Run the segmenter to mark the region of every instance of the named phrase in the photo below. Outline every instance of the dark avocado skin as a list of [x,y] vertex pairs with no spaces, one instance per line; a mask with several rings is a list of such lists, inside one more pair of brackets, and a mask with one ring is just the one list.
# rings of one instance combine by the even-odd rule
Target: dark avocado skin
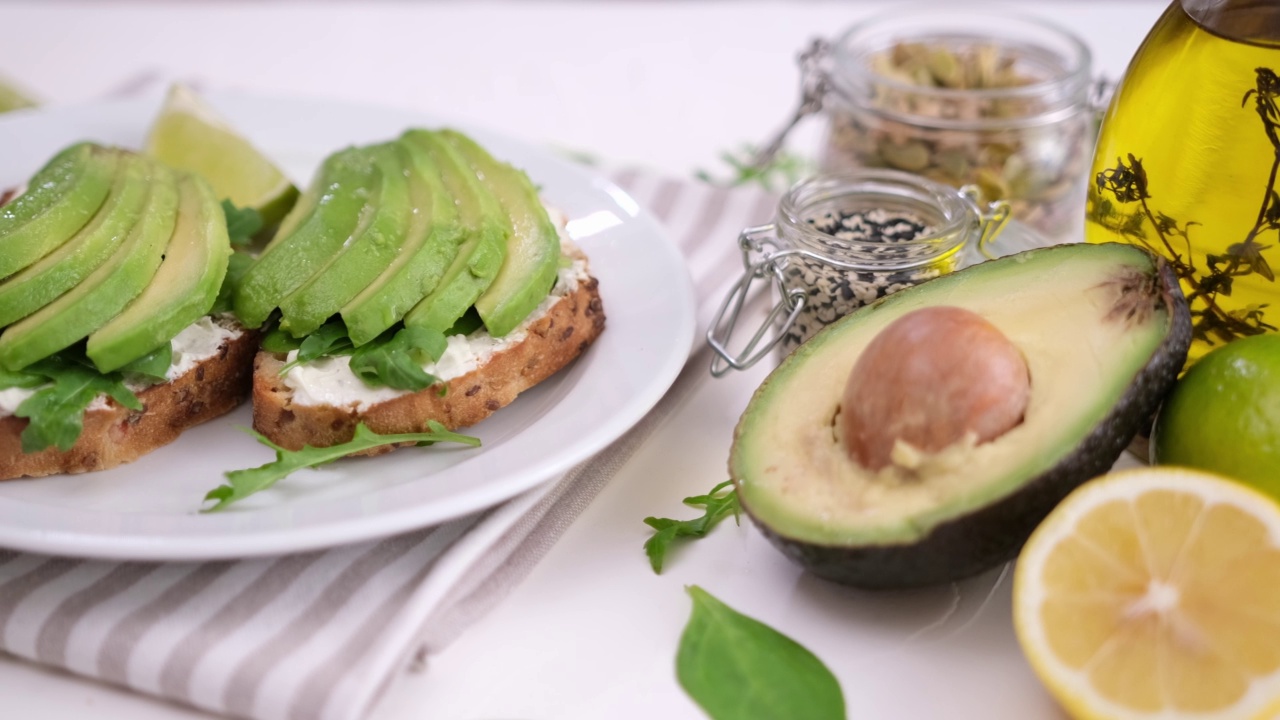
[[1164,259],[1157,259],[1161,299],[1171,319],[1171,327],[1164,340],[1105,419],[1054,468],[1030,480],[1015,492],[974,512],[940,524],[921,540],[908,544],[865,546],[839,546],[819,545],[786,537],[758,520],[744,500],[743,506],[757,527],[784,554],[819,577],[864,589],[902,589],[940,584],[969,577],[1014,559],[1031,533],[1059,502],[1080,484],[1108,471],[1138,432],[1147,424],[1182,369],[1191,340],[1191,318],[1176,276]]

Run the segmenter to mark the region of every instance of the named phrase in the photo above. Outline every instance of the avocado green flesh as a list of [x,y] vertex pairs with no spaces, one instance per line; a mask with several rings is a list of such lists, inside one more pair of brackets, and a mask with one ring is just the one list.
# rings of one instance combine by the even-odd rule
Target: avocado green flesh
[[445,186],[457,205],[465,240],[437,287],[406,314],[404,321],[407,326],[423,327],[443,332],[468,310],[491,284],[502,266],[506,253],[506,244],[511,231],[508,219],[497,199],[479,180],[460,153],[436,133],[413,129],[402,136],[406,141],[418,143],[427,150],[440,169]]
[[[1005,498],[1070,457],[1078,444],[1108,418],[1135,379],[1162,346],[1172,324],[1169,313],[1142,281],[1156,273],[1151,256],[1125,245],[1079,245],[1035,251],[981,265],[893,295],[840,321],[802,346],[777,369],[753,397],[739,424],[729,465],[743,503],[755,519],[783,538],[816,545],[844,547],[902,545],[920,541],[935,528]],[[1025,356],[1031,379],[1031,397],[1022,423],[995,440],[969,448],[955,446],[929,458],[917,474],[892,467],[878,475],[853,463],[841,445],[834,425],[844,385],[863,348],[894,319],[921,307],[942,305],[972,309],[994,324]]]
[[540,199],[536,188],[524,173],[496,160],[469,138],[453,131],[443,131],[442,135],[465,157],[473,171],[478,174],[502,205],[512,229],[504,262],[493,282],[475,302],[475,307],[491,336],[500,337],[510,332],[534,310],[546,296],[555,280],[560,255],[559,236]]
[[416,144],[401,140],[397,144],[410,170],[409,185],[414,211],[400,253],[377,279],[341,309],[341,315],[353,344],[359,346],[371,341],[404,317],[406,313],[436,287],[451,262],[458,254],[458,248],[464,236],[453,200],[444,185],[438,168],[427,152]]
[[322,190],[311,213],[290,233],[278,233],[246,274],[236,292],[234,300],[234,312],[247,327],[258,328],[287,296],[306,282],[367,225],[374,213],[372,202],[377,177],[368,151],[352,148],[328,157],[320,171]]
[[115,254],[77,286],[38,311],[6,329],[0,337],[0,366],[13,370],[22,368],[70,346],[104,325],[145,289],[160,265],[167,244],[174,231],[178,208],[179,194],[176,174],[156,165],[147,204],[141,218]]
[[120,159],[117,176],[106,200],[93,219],[77,233],[55,250],[0,284],[0,327],[9,325],[33,313],[77,285],[110,257],[141,218],[149,192],[153,166],[144,156],[126,155]]
[[393,143],[370,148],[378,175],[378,185],[372,200],[373,213],[369,223],[338,252],[310,279],[281,302],[281,328],[298,337],[311,333],[379,277],[400,253],[413,213],[409,188],[408,167]]
[[93,218],[106,199],[115,175],[119,153],[88,143],[79,143],[63,150],[33,176],[25,193],[0,209],[0,278],[5,278],[27,267],[65,243]]
[[179,200],[176,224],[167,244],[163,260],[146,288],[119,315],[88,337],[87,354],[101,372],[113,371],[169,342],[182,330],[209,312],[216,298],[226,272],[231,249],[223,210],[211,187],[200,176],[184,175],[178,182]]

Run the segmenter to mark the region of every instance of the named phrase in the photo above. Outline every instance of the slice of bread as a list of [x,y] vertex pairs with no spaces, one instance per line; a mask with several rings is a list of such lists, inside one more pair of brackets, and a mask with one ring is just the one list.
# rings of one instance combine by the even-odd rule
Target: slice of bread
[[23,453],[20,436],[29,421],[10,415],[0,418],[0,479],[43,476],[60,473],[77,473],[107,469],[133,460],[175,440],[186,429],[220,416],[234,409],[248,396],[251,384],[251,361],[258,348],[259,333],[239,328],[239,334],[223,341],[215,354],[197,363],[185,373],[171,381],[135,391],[145,410],[133,411],[106,399],[98,401],[85,412],[83,431],[74,445],[67,452],[52,448],[29,454]]
[[[588,276],[529,324],[524,339],[495,353],[474,370],[447,381],[444,394],[438,386],[384,400],[364,408],[295,402],[295,391],[279,376],[287,355],[261,352],[256,357],[253,381],[254,428],[277,445],[294,451],[306,445],[322,447],[350,441],[359,422],[378,434],[420,432],[427,429],[427,421],[434,420],[453,430],[475,424],[512,402],[519,393],[548,378],[582,353],[603,331],[605,318],[596,278]],[[377,455],[392,451],[396,446],[381,446],[358,455]]]

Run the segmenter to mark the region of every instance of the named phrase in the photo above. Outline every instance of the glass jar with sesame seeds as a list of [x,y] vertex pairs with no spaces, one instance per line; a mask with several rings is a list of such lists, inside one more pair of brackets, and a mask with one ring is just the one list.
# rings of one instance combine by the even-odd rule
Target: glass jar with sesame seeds
[[[918,176],[891,170],[867,170],[859,172],[818,176],[798,183],[780,201],[774,224],[744,229],[738,239],[746,271],[724,300],[706,336],[715,353],[711,370],[715,376],[752,366],[776,346],[784,357],[814,334],[854,310],[898,290],[928,280],[961,267],[971,252],[986,253],[986,245],[1002,230],[1010,211],[1005,201],[983,204],[975,187],[956,189]],[[758,280],[770,281],[779,297],[764,322],[740,352],[729,351],[730,335]]]

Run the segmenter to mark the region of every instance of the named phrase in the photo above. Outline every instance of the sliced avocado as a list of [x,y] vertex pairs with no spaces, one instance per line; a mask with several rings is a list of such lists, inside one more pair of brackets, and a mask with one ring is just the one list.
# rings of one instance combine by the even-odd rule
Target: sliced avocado
[[7,328],[0,337],[0,365],[11,370],[17,370],[66,348],[103,326],[144,290],[160,265],[167,245],[175,229],[179,200],[177,176],[171,170],[155,165],[146,207],[141,219],[134,227],[117,252],[74,288],[33,314]]
[[305,283],[280,302],[281,315],[280,328],[299,338],[313,332],[385,272],[400,253],[414,212],[411,203],[407,163],[393,142],[369,149],[377,172],[377,188],[373,195],[373,216],[369,223],[336,253]]
[[68,240],[93,218],[105,200],[115,175],[118,153],[90,143],[78,143],[61,151],[33,176],[25,192],[0,210],[0,278],[5,278],[35,262]]
[[397,143],[410,169],[409,186],[414,210],[401,252],[380,276],[340,311],[353,344],[359,346],[371,341],[404,317],[406,313],[436,287],[459,251],[459,246],[465,237],[453,199],[444,185],[439,169],[426,150],[413,143],[402,140]]
[[124,153],[118,164],[116,177],[106,200],[92,220],[58,248],[31,265],[0,283],[0,327],[9,325],[35,312],[78,284],[111,256],[141,217],[146,204],[154,164],[143,156]]
[[349,148],[327,157],[318,173],[321,192],[312,211],[300,221],[292,232],[277,234],[245,276],[236,291],[234,301],[235,313],[247,327],[258,328],[283,300],[321,268],[372,219],[374,207],[372,201],[377,178],[370,153],[360,148]]
[[113,371],[157,349],[209,312],[215,300],[227,269],[231,249],[223,209],[209,183],[197,175],[183,174],[178,181],[179,201],[176,224],[167,245],[163,260],[146,289],[107,324],[88,337],[87,354],[101,373]]
[[499,202],[481,182],[458,151],[436,133],[423,130],[410,130],[402,136],[405,141],[416,143],[427,151],[440,170],[446,188],[455,201],[466,239],[436,288],[407,313],[404,320],[407,326],[423,327],[443,332],[465,313],[491,284],[502,266],[506,253],[506,244],[511,232],[510,223]]
[[[1150,417],[1180,371],[1190,340],[1190,317],[1176,277],[1165,262],[1129,245],[1052,246],[981,264],[894,294],[829,326],[786,359],[755,392],[736,429],[729,467],[744,508],[775,546],[819,576],[854,585],[879,589],[940,583],[975,574],[1010,559],[1045,515],[1077,485],[1107,470]],[[914,310],[935,305],[972,310],[1001,331],[1021,351],[1029,371],[1030,397],[1021,423],[987,443],[956,443],[905,467],[896,464],[874,473],[852,460],[836,430],[844,383],[865,347],[892,321]]]
[[473,170],[498,199],[507,215],[512,228],[503,265],[491,285],[474,303],[491,336],[500,337],[510,332],[534,310],[548,294],[556,278],[560,253],[559,235],[539,197],[537,190],[526,174],[506,164],[497,161],[471,139],[455,131],[445,130],[440,134],[464,156]]

